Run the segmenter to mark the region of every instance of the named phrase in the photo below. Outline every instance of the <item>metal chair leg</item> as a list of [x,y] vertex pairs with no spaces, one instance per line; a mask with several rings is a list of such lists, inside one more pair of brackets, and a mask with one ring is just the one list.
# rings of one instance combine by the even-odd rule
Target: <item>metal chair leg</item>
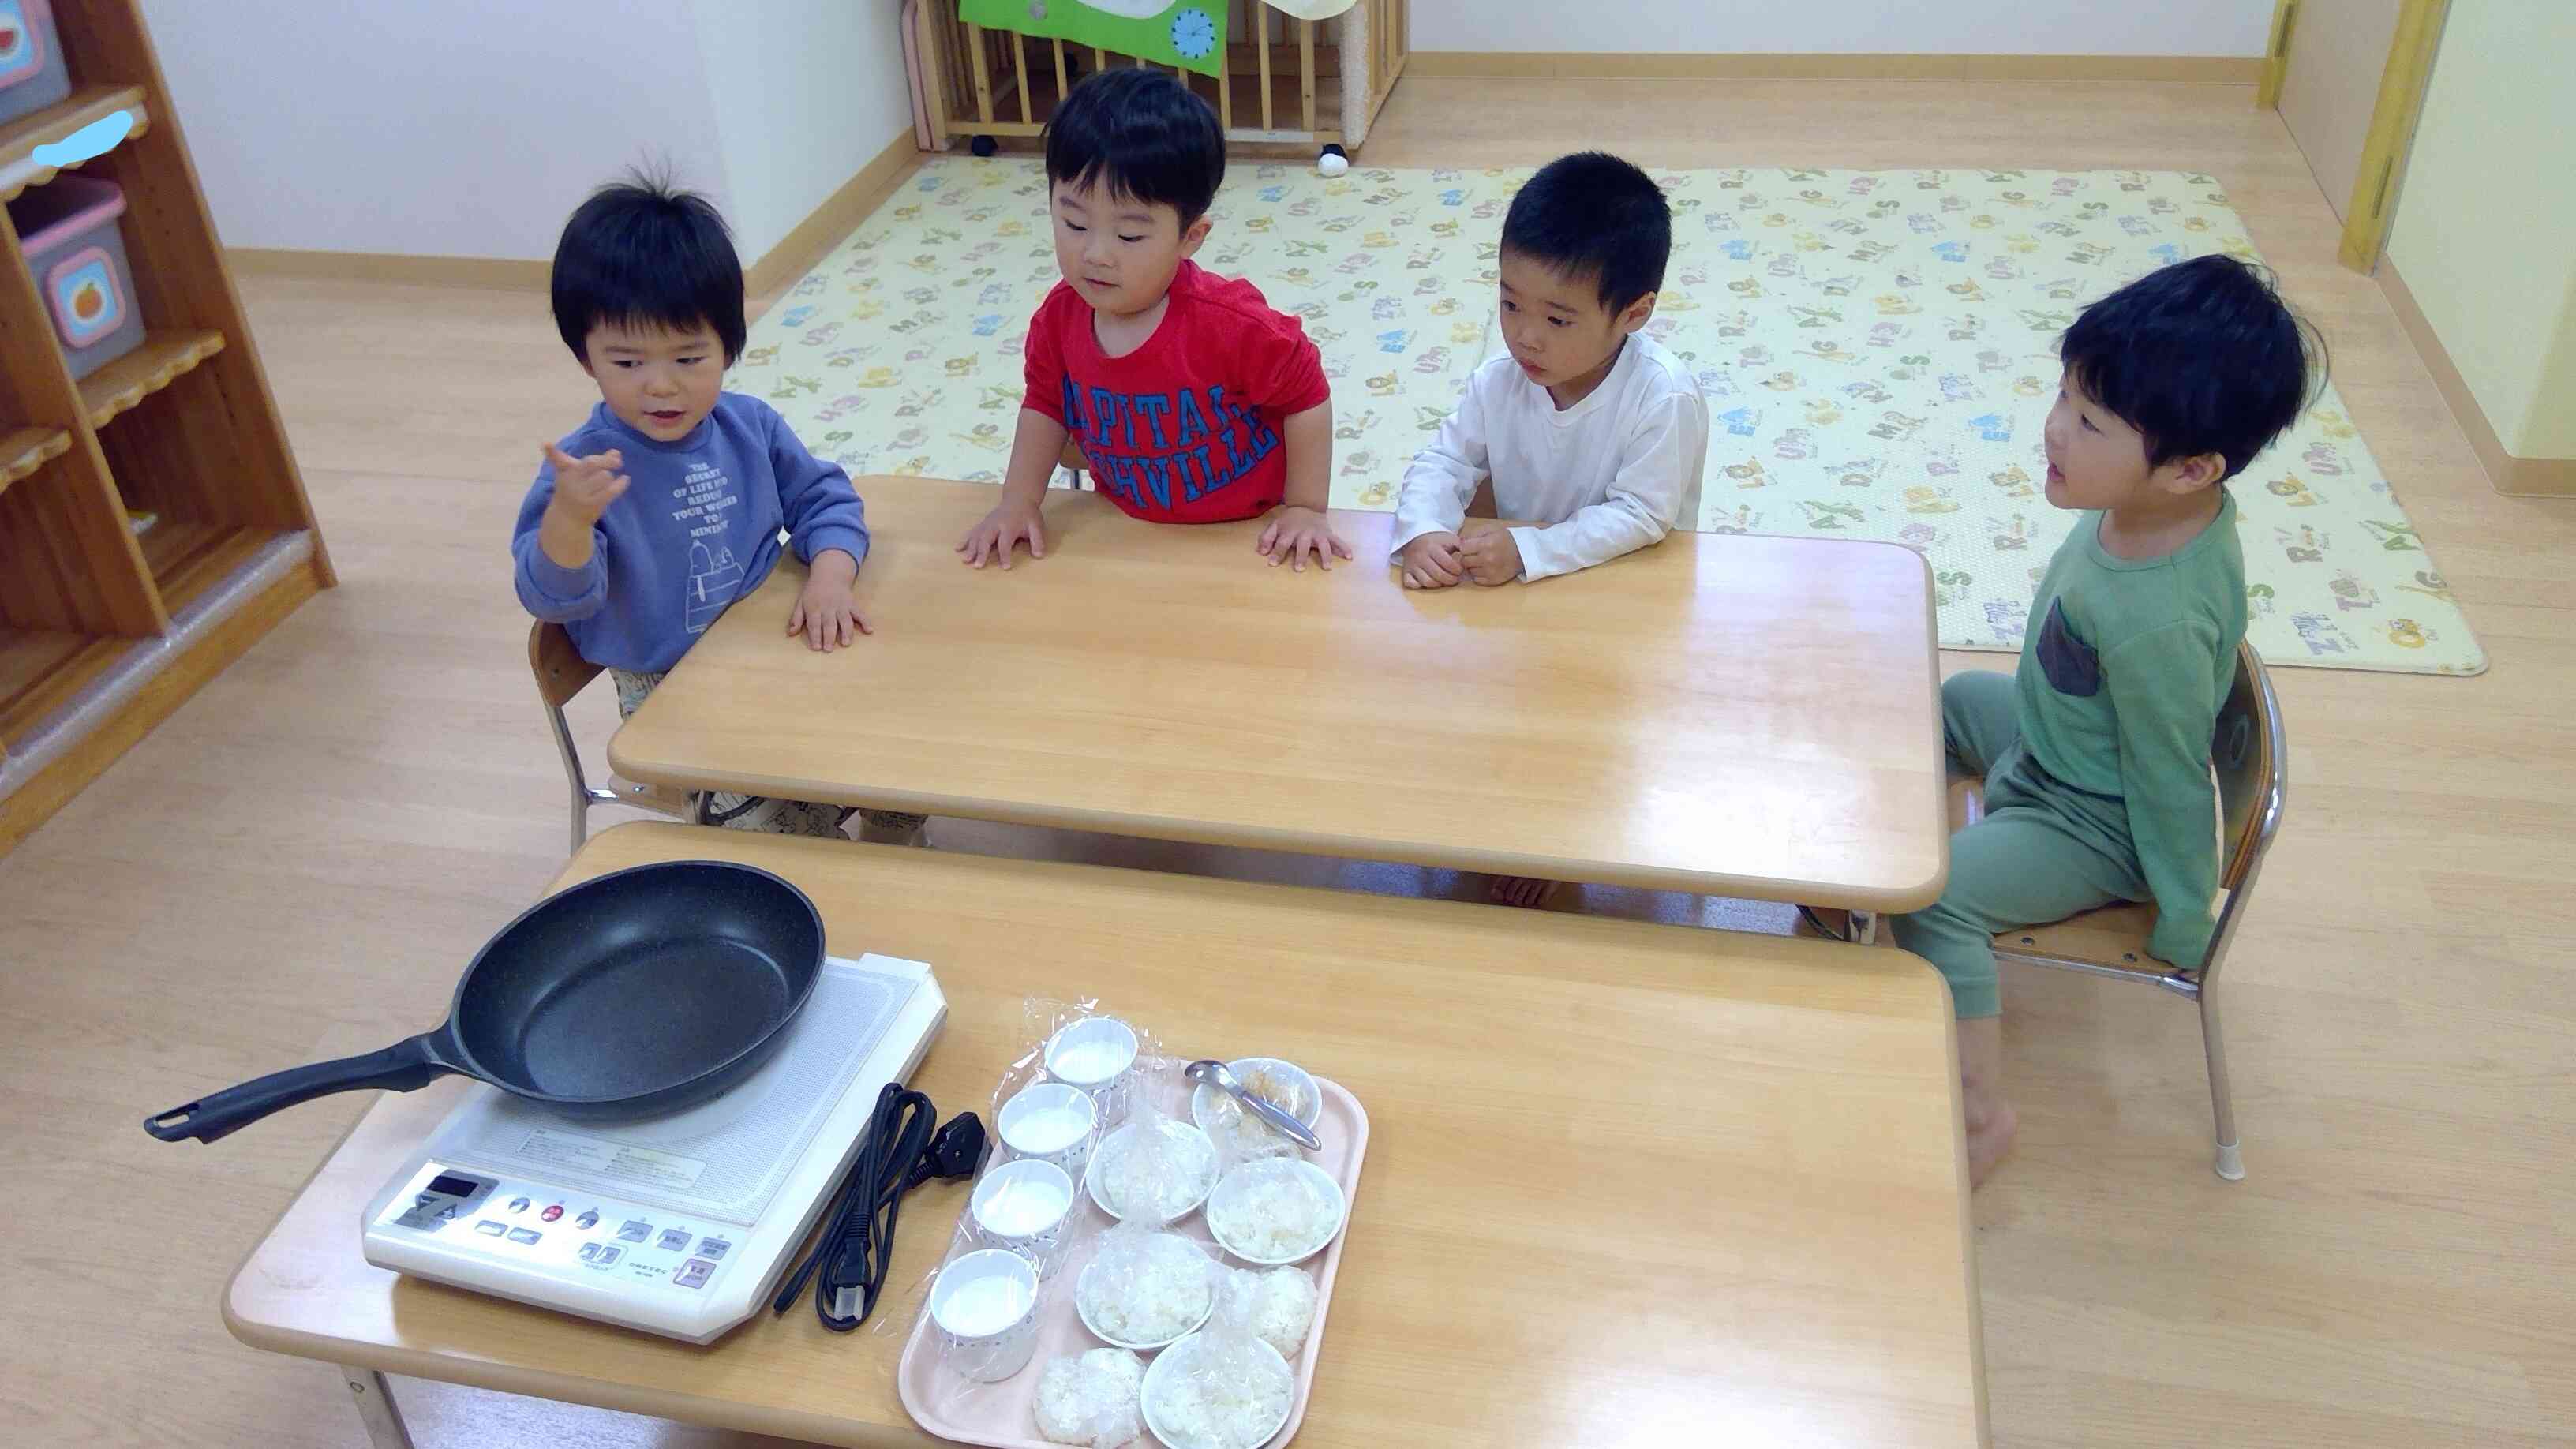
[[2211,985],[2204,979],[2198,997],[2213,1108],[2216,1143],[2214,1169],[2223,1180],[2238,1181],[2245,1175],[2239,1149],[2219,1009]]
[[413,1441],[383,1374],[374,1370],[352,1366],[342,1366],[341,1371],[367,1435],[371,1449],[413,1449]]
[[592,801],[584,770],[565,715],[560,707],[549,704],[546,711],[552,733],[567,776],[570,799],[570,853],[576,856],[587,841],[587,813]]

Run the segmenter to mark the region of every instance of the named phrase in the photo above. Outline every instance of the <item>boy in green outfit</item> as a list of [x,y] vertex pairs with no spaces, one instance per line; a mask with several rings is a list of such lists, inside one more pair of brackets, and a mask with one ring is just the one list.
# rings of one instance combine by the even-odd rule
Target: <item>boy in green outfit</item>
[[2017,1117],[2000,1090],[2001,1029],[1994,933],[2123,900],[2153,902],[2159,913],[2149,948],[2168,963],[2198,966],[2210,942],[2219,860],[2209,745],[2247,620],[2236,506],[2224,485],[2300,416],[2309,393],[2311,354],[2301,325],[2257,271],[2215,254],[2161,269],[2088,306],[2061,340],[2062,385],[2045,427],[2048,502],[2082,514],[2039,583],[2017,672],[1959,674],[1942,689],[1945,738],[1952,769],[1985,776],[1985,817],[1952,837],[1949,882],[1935,905],[1891,921],[1896,943],[1930,960],[1949,981],[1957,1015],[1971,1182],[1981,1182],[2009,1148]]

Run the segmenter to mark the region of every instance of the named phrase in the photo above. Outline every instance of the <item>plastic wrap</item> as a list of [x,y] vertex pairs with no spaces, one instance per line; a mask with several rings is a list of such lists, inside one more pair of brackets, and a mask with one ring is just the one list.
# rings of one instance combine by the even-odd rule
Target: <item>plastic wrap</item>
[[1214,1311],[1221,1269],[1198,1242],[1150,1223],[1128,1222],[1103,1233],[1096,1254],[1081,1272],[1076,1287],[1076,1310],[1086,1328],[1106,1343],[1133,1349],[1157,1350],[1199,1328]]
[[1159,1225],[1179,1220],[1202,1206],[1217,1183],[1220,1166],[1217,1150],[1202,1130],[1168,1116],[1149,1101],[1135,1104],[1128,1121],[1103,1140],[1087,1171],[1089,1192],[1096,1204],[1113,1218]]
[[1260,1334],[1260,1313],[1266,1294],[1225,1292],[1204,1329],[1163,1351],[1148,1370],[1139,1405],[1150,1429],[1174,1449],[1255,1449],[1280,1431],[1295,1404],[1295,1379],[1283,1354]]
[[1039,1382],[1035,1412],[1039,1432],[1050,1441],[1096,1449],[1120,1449],[1143,1436],[1139,1403],[1145,1364],[1136,1354],[1116,1347],[1062,1354],[1046,1364]]
[[1226,1251],[1247,1262],[1267,1266],[1298,1262],[1322,1250],[1341,1229],[1346,1211],[1342,1192],[1327,1173],[1300,1158],[1260,1158],[1240,1164],[1224,1175],[1205,1205],[1208,1231]]
[[[1033,1335],[1014,1316],[1004,1332],[958,1333],[976,1314],[937,1314],[939,1273],[912,1284],[910,1313],[881,1313],[874,1331],[913,1333],[899,1372],[906,1407],[931,1431],[976,1444],[1152,1449],[1150,1394],[1157,1375],[1194,1448],[1251,1449],[1274,1438],[1290,1416],[1320,1325],[1331,1260],[1318,1267],[1230,1267],[1205,1215],[1229,1175],[1246,1171],[1239,1213],[1255,1223],[1298,1222],[1325,1239],[1309,1246],[1247,1228],[1255,1246],[1323,1248],[1348,1212],[1337,1183],[1286,1140],[1236,1111],[1220,1119],[1231,1143],[1222,1148],[1203,1127],[1207,1102],[1180,1073],[1183,1063],[1131,1012],[1099,1001],[1028,1000],[1016,1055],[995,1081],[991,1104],[995,1148],[963,1201],[940,1270],[966,1264],[995,1279],[995,1253],[1025,1261],[1034,1272]],[[1322,1089],[1290,1062],[1245,1058],[1240,1076],[1310,1123],[1325,1109]],[[1321,1161],[1348,1172],[1351,1158],[1332,1149],[1366,1139],[1365,1120],[1341,1093]],[[1326,1194],[1271,1174],[1298,1168],[1324,1177]],[[975,1298],[983,1320],[1003,1318],[989,1284]],[[1233,1433],[1266,1418],[1261,1434],[1237,1443]]]
[[1320,1297],[1312,1274],[1301,1267],[1227,1269],[1221,1290],[1232,1313],[1248,1320],[1254,1333],[1285,1357],[1293,1360],[1302,1349],[1312,1325]]
[[[1252,1112],[1240,1099],[1213,1086],[1201,1085],[1194,1090],[1191,1105],[1192,1119],[1209,1136],[1227,1165],[1254,1158],[1297,1155],[1304,1149]],[[1254,1093],[1311,1127],[1321,1114],[1321,1095],[1311,1075],[1293,1064],[1273,1058],[1244,1058],[1227,1064],[1237,1081]]]

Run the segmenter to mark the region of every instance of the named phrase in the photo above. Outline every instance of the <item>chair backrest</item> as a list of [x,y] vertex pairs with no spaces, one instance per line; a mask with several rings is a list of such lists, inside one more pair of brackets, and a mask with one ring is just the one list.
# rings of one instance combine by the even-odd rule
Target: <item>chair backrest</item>
[[2219,885],[2232,892],[2244,882],[2276,832],[2286,795],[2286,748],[2277,700],[2264,665],[2250,642],[2241,643],[2230,693],[2218,714],[2211,751],[2221,805],[2226,853]]
[[559,710],[601,673],[603,667],[582,658],[566,630],[560,624],[540,621],[532,627],[529,638],[530,663],[539,691],[548,706]]

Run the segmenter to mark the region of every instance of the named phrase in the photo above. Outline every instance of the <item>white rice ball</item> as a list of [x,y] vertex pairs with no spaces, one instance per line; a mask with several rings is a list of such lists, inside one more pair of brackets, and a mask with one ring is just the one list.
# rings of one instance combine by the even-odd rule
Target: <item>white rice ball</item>
[[1103,1334],[1123,1342],[1147,1344],[1165,1342],[1191,1329],[1208,1314],[1214,1289],[1211,1261],[1195,1241],[1173,1234],[1156,1234],[1129,1250],[1105,1252],[1084,1270],[1077,1284],[1080,1311],[1088,1323]]
[[1040,1377],[1035,1413],[1040,1433],[1053,1442],[1087,1446],[1091,1449],[1116,1449],[1138,1438],[1142,1432],[1138,1401],[1145,1365],[1136,1355],[1123,1349],[1105,1348],[1051,1359]]
[[1112,1210],[1122,1217],[1142,1214],[1155,1221],[1172,1221],[1205,1197],[1217,1174],[1218,1160],[1211,1141],[1195,1127],[1160,1117],[1148,1118],[1136,1131],[1121,1136],[1119,1149],[1103,1165],[1103,1184]]
[[1156,1419],[1170,1440],[1183,1449],[1254,1449],[1287,1417],[1294,1395],[1294,1377],[1284,1364],[1265,1355],[1208,1349],[1209,1339],[1199,1336],[1169,1351],[1186,1357],[1167,1378],[1158,1379]]
[[1253,1332],[1290,1360],[1296,1358],[1310,1330],[1318,1300],[1314,1279],[1306,1270],[1291,1266],[1262,1271],[1237,1270],[1236,1282],[1252,1295],[1248,1320]]

